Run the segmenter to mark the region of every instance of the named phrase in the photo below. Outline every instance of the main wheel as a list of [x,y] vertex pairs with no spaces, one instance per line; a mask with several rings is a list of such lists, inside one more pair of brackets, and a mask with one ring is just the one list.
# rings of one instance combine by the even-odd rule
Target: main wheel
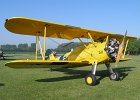
[[120,74],[117,72],[113,72],[115,73],[111,73],[110,78],[109,76],[110,80],[113,80],[118,81],[120,78]]
[[96,85],[96,79],[95,75],[91,74],[88,74],[85,78],[85,80],[86,84],[92,86]]

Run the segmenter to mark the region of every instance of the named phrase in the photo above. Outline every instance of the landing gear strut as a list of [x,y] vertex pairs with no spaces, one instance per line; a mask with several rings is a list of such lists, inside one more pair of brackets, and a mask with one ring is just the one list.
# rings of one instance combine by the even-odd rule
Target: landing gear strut
[[120,74],[118,72],[114,71],[112,70],[114,69],[112,69],[110,64],[105,64],[107,68],[110,73],[110,77],[109,75],[110,80],[113,80],[118,81],[120,78]]
[[96,73],[97,61],[93,63],[95,64],[93,66],[92,64],[92,69],[91,73],[86,76],[85,79],[86,84],[92,86],[96,85],[97,82],[95,74]]

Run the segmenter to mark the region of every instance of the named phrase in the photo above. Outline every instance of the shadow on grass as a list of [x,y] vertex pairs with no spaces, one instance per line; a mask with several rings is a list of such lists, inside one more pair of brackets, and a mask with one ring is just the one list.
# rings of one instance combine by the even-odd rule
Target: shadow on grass
[[5,85],[2,83],[0,83],[0,87],[3,86]]
[[[113,71],[117,71],[120,75],[120,80],[118,81],[121,81],[127,77],[129,72],[132,71],[133,68],[136,68],[134,67],[123,67],[119,68],[114,68]],[[97,71],[96,74],[96,76],[99,76],[98,80],[97,78],[98,84],[99,84],[101,80],[105,78],[105,77],[109,77],[110,76],[110,72],[109,74],[108,70],[100,70],[102,71]]]
[[51,71],[57,71],[62,72],[69,75],[72,75],[70,76],[57,77],[53,78],[41,79],[36,80],[34,81],[41,82],[54,82],[68,80],[77,79],[82,78],[90,71],[76,70],[68,68],[59,68],[57,69],[51,69]]
[[69,80],[75,79],[84,78],[80,75],[76,75],[72,76],[68,76],[60,77],[53,78],[41,79],[36,80],[34,81],[43,82],[56,82],[60,81]]
[[[66,68],[60,68],[58,69],[52,69],[52,71],[57,71],[62,72],[66,74],[70,75],[72,76],[68,76],[58,77],[57,76],[54,78],[40,79],[34,81],[41,82],[56,82],[60,81],[71,80],[75,79],[84,78],[87,74],[91,73],[89,71],[79,70],[72,69]],[[136,68],[134,67],[124,67],[120,68],[114,68],[114,70],[119,72],[121,74],[120,79],[121,80],[123,80],[128,74],[130,70],[131,72],[133,68]],[[105,77],[109,77],[110,74],[109,74],[108,70],[100,70],[96,72],[96,76],[99,76],[99,78],[97,78],[97,84],[99,84],[101,80],[105,78]]]

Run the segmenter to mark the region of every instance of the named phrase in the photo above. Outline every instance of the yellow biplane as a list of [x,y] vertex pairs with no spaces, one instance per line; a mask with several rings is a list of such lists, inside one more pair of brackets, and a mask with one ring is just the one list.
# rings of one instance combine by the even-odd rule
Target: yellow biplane
[[[127,36],[127,32],[126,31],[125,35],[113,34],[107,32],[103,32],[77,27],[67,25],[57,24],[55,23],[38,20],[28,18],[18,17],[12,17],[14,18],[6,19],[5,26],[8,31],[18,34],[36,36],[36,55],[35,60],[17,60],[6,63],[5,65],[10,67],[13,68],[63,68],[61,67],[66,68],[79,67],[91,65],[92,67],[91,73],[90,73],[85,77],[85,81],[87,85],[95,85],[97,82],[95,77],[97,65],[103,63],[106,65],[110,73],[110,76],[109,76],[111,80],[119,80],[119,73],[112,70],[110,63],[114,61],[116,66],[117,66],[119,61],[126,61],[132,59],[130,58],[125,58],[125,54],[129,40],[137,39],[135,37]],[[74,50],[67,53],[62,57],[56,57],[52,54],[49,55],[49,59],[45,60],[46,46],[46,37],[52,38],[56,38],[72,40],[77,38],[83,45],[76,48]],[[82,38],[88,38],[92,41],[88,43],[86,43],[82,42]],[[40,41],[40,36],[44,37],[44,44],[43,49]],[[42,58],[38,60],[38,51],[40,50]]]

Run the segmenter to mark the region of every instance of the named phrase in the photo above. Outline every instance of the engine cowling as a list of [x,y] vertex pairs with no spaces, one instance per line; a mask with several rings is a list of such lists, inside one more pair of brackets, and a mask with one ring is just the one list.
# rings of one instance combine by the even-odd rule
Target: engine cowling
[[108,56],[114,61],[116,60],[118,52],[119,46],[120,45],[119,41],[118,41],[115,39],[110,39],[106,44],[105,50]]

